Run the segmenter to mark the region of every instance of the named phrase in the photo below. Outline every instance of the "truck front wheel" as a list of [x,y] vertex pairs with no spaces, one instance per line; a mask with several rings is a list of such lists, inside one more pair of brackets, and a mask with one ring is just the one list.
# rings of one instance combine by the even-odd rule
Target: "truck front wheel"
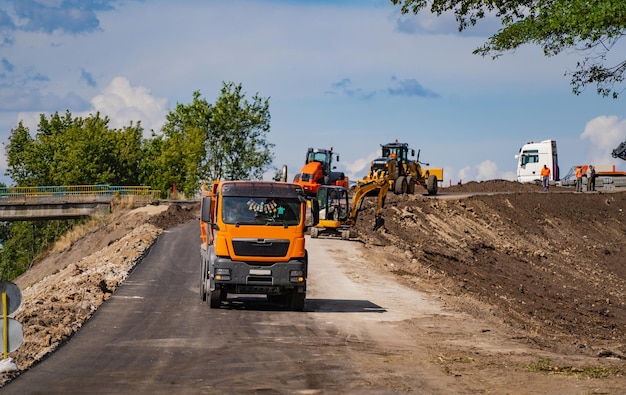
[[305,293],[299,293],[295,291],[290,295],[289,302],[289,306],[291,310],[296,311],[302,311],[304,308],[305,301],[306,295]]
[[218,289],[211,291],[209,291],[209,302],[210,308],[219,308],[221,305],[222,299],[221,295],[223,291]]

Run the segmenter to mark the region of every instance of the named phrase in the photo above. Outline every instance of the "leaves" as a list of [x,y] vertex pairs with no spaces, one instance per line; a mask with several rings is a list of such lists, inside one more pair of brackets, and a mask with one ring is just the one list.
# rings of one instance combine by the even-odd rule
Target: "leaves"
[[[6,173],[17,186],[91,185],[96,184],[125,185],[148,185],[161,191],[163,197],[169,197],[174,185],[187,196],[197,196],[202,180],[227,179],[261,179],[272,163],[273,155],[270,150],[274,146],[266,140],[270,127],[269,99],[263,99],[256,93],[249,102],[242,90],[242,86],[224,82],[216,103],[211,105],[196,91],[190,104],[179,104],[167,114],[167,121],[158,135],[153,132],[152,137],[144,140],[140,122],[132,123],[120,129],[110,129],[108,118],[96,113],[85,118],[75,117],[68,111],[64,114],[41,115],[35,137],[21,122],[11,132],[8,143],[5,147],[8,167]],[[38,254],[45,250],[48,244],[71,227],[72,221],[43,221],[36,223],[22,222],[1,224],[0,229],[0,274],[5,278],[14,278],[28,268]]]
[[[566,72],[570,75],[574,93],[579,94],[587,85],[596,84],[598,94],[605,96],[618,97],[619,93],[614,86],[623,82],[626,69],[622,60],[616,64],[605,66],[607,54],[625,33],[626,23],[626,3],[622,0],[518,0],[512,1],[494,0],[433,0],[429,11],[437,15],[450,11],[454,13],[461,31],[475,24],[490,13],[500,19],[503,28],[489,38],[485,44],[475,50],[474,54],[496,58],[525,44],[533,44],[541,46],[546,56],[552,56],[572,48],[585,59],[577,64],[575,72]],[[428,6],[429,2],[422,0],[390,0],[393,4],[400,5],[402,14],[412,13],[417,14]]]

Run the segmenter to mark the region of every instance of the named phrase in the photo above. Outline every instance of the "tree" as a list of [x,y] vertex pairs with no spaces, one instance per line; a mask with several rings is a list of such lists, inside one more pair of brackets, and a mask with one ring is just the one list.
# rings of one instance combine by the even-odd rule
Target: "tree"
[[145,142],[141,173],[141,180],[164,193],[176,185],[177,189],[190,196],[195,195],[200,188],[200,182],[202,174],[201,167],[206,154],[205,140],[208,133],[208,124],[210,104],[200,97],[200,93],[196,91],[190,104],[183,104],[177,103],[175,110],[169,112],[166,117],[167,121],[162,128],[162,135],[153,135],[152,140]]
[[273,160],[273,155],[270,150],[274,145],[265,140],[270,127],[269,99],[262,99],[258,94],[254,95],[251,103],[246,99],[241,84],[237,85],[231,83],[223,83],[220,96],[210,111],[209,126],[209,133],[207,137],[207,160],[204,166],[203,176],[208,180],[229,179],[262,179],[264,173],[269,167]]
[[417,14],[430,5],[430,10],[433,14],[440,15],[448,11],[453,11],[461,32],[489,14],[493,14],[500,19],[503,27],[481,47],[473,52],[485,56],[490,55],[495,59],[505,52],[512,51],[524,44],[534,44],[542,46],[545,56],[552,56],[572,48],[582,55],[583,59],[576,64],[576,71],[564,73],[571,76],[572,91],[578,95],[590,84],[595,84],[598,95],[618,97],[620,91],[614,87],[623,82],[626,71],[626,59],[611,65],[605,65],[609,53],[626,32],[626,3],[622,0],[514,0],[510,1],[490,0],[479,1],[470,0],[390,0],[395,5],[401,5],[402,14],[412,13]]
[[[93,184],[138,185],[138,169],[141,156],[142,130],[139,123],[118,130],[107,127],[109,120],[97,114],[84,118],[73,118],[68,110],[63,116],[56,113],[49,117],[41,115],[36,136],[32,137],[21,121],[11,132],[8,143],[5,147],[8,167],[6,173],[19,186],[89,185]],[[55,220],[51,221],[26,221],[0,224],[0,276],[11,279],[25,271],[39,254],[45,250],[49,244],[82,220]]]
[[30,136],[29,129],[25,127],[21,121],[20,121],[17,127],[11,130],[11,134],[8,143],[5,147],[7,160],[7,166],[6,175],[10,177],[15,183],[26,185],[37,185],[31,183],[35,176],[31,167],[33,160],[32,155],[34,155],[33,148],[33,138]]
[[42,113],[35,138],[31,137],[28,129],[20,122],[17,128],[12,130],[6,149],[8,167],[6,173],[19,186],[51,185],[84,185],[95,184],[138,185],[138,168],[141,157],[142,129],[139,123],[127,126],[119,130],[108,128],[109,119],[97,113],[86,118],[73,118],[69,110],[63,117],[56,113],[48,118]]
[[191,197],[199,191],[201,180],[242,179],[261,178],[272,162],[273,156],[270,149],[274,145],[267,141],[270,125],[269,100],[263,99],[256,94],[251,101],[247,100],[241,86],[231,83],[224,83],[219,96],[214,105],[209,103],[196,91],[190,104],[177,104],[175,109],[169,113],[161,134],[145,144],[141,173],[142,181],[165,192],[175,184],[179,190]]

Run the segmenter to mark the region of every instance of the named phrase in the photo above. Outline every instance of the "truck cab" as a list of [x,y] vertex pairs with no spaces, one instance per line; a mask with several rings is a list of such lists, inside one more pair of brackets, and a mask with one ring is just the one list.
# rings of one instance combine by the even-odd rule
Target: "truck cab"
[[208,300],[210,308],[218,308],[226,301],[229,294],[265,294],[270,301],[288,305],[292,310],[302,310],[305,302],[308,259],[305,243],[306,198],[301,187],[293,183],[258,181],[215,181],[210,189],[203,184],[201,206],[201,296],[204,301]]
[[559,181],[559,170],[556,140],[544,140],[536,143],[532,141],[525,144],[520,148],[519,152],[515,157],[517,160],[517,181],[521,183],[541,183],[541,169],[545,164],[550,170],[550,179],[554,182]]

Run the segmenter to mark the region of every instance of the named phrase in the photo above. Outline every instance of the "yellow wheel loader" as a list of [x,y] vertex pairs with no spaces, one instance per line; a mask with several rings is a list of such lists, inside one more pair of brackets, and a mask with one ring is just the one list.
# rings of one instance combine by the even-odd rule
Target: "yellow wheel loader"
[[[443,180],[443,168],[435,168],[423,169],[422,165],[429,166],[429,163],[423,163],[419,161],[419,150],[415,160],[409,159],[409,148],[407,143],[399,143],[397,140],[393,143],[381,145],[382,149],[382,156],[376,159],[371,162],[370,174],[365,178],[366,180],[374,175],[378,178],[384,177],[379,173],[386,173],[390,190],[397,194],[411,194],[415,193],[417,184],[424,187],[429,195],[437,195],[439,182]],[[410,149],[411,156],[415,157],[415,149]]]

